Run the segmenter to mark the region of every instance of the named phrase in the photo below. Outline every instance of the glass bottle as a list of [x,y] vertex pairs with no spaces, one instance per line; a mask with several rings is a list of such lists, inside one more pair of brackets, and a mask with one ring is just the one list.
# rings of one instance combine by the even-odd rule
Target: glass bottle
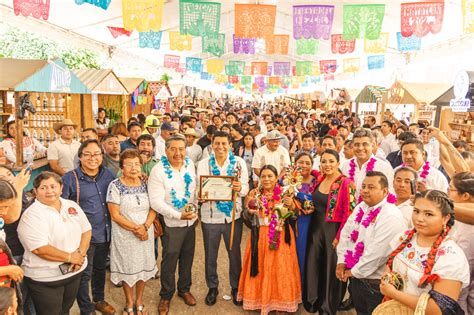
[[46,94],[43,94],[42,109],[45,112],[49,111],[48,110],[48,98]]

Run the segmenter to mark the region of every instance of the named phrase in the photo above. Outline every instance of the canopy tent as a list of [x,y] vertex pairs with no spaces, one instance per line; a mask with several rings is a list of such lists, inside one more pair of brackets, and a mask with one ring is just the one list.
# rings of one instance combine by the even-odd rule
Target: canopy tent
[[436,97],[445,91],[450,86],[446,84],[422,83],[416,83],[410,82],[396,81],[386,92],[383,96],[382,102],[389,104],[420,104],[422,103],[431,104]]
[[383,97],[387,90],[386,88],[378,86],[374,86],[368,85],[361,90],[356,98],[355,97],[355,102],[360,103],[382,103]]
[[119,79],[122,84],[125,88],[127,90],[128,94],[132,94],[145,80],[146,79],[140,78],[134,78],[124,77],[120,77]]
[[127,90],[122,83],[111,69],[103,69],[99,70],[95,69],[83,69],[79,70],[72,70],[77,76],[88,88],[92,93],[99,94],[120,95],[124,95],[129,94]]

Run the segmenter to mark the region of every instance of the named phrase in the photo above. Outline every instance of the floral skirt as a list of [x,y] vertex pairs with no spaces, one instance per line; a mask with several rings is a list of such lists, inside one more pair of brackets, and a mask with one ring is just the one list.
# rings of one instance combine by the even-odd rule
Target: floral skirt
[[298,304],[301,303],[301,291],[300,274],[296,250],[295,238],[291,231],[291,245],[285,244],[285,231],[281,230],[279,247],[275,250],[269,249],[268,226],[261,226],[259,231],[258,254],[258,274],[254,277],[250,277],[251,261],[251,241],[249,237],[245,253],[238,291],[238,300],[243,302],[243,308],[246,310],[261,310],[261,314],[267,314],[272,311],[295,312],[298,310]]

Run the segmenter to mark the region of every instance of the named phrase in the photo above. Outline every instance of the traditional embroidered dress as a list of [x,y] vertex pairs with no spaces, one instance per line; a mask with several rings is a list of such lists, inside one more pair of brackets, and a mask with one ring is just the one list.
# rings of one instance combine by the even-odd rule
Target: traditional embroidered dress
[[[271,199],[269,203],[270,215],[265,215],[263,210],[258,213],[259,224],[257,236],[258,240],[258,252],[256,256],[252,255],[252,239],[249,238],[244,257],[243,266],[238,289],[238,300],[243,301],[243,308],[246,310],[260,310],[262,314],[267,314],[272,311],[296,312],[301,301],[301,292],[300,275],[296,251],[296,247],[294,235],[291,227],[282,229],[280,236],[280,245],[275,249],[270,249],[269,230],[269,224],[271,215],[274,211],[274,203]],[[251,275],[252,262],[256,257],[258,261],[258,273],[254,276]],[[258,190],[254,190],[249,193],[247,201],[254,199]]]

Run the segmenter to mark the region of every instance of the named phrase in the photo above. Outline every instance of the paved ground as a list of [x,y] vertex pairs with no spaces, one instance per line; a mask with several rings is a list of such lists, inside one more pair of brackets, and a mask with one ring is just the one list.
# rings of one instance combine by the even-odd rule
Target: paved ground
[[[219,255],[219,260],[218,273],[220,276],[219,298],[217,303],[211,307],[208,306],[203,302],[208,290],[205,282],[204,271],[204,250],[201,230],[199,225],[196,231],[196,250],[193,267],[193,285],[191,291],[197,300],[197,305],[193,307],[186,306],[182,299],[176,296],[172,299],[171,303],[170,314],[201,314],[210,315],[245,314],[258,314],[258,312],[246,312],[240,307],[235,306],[231,301],[227,301],[223,299],[223,295],[230,295],[230,289],[228,279],[228,262],[224,244],[222,240]],[[160,279],[147,281],[144,297],[144,303],[150,315],[158,314],[157,307],[159,301]],[[123,314],[118,311],[123,309],[125,300],[122,289],[114,287],[109,280],[107,281],[105,294],[106,300],[116,308],[118,315]],[[243,256],[249,235],[248,229],[244,228],[244,233],[242,243],[242,256]],[[71,314],[78,315],[79,311],[76,304],[72,309]],[[299,311],[295,314],[308,314],[301,305]],[[343,312],[337,313],[343,315],[352,315],[356,312]]]

